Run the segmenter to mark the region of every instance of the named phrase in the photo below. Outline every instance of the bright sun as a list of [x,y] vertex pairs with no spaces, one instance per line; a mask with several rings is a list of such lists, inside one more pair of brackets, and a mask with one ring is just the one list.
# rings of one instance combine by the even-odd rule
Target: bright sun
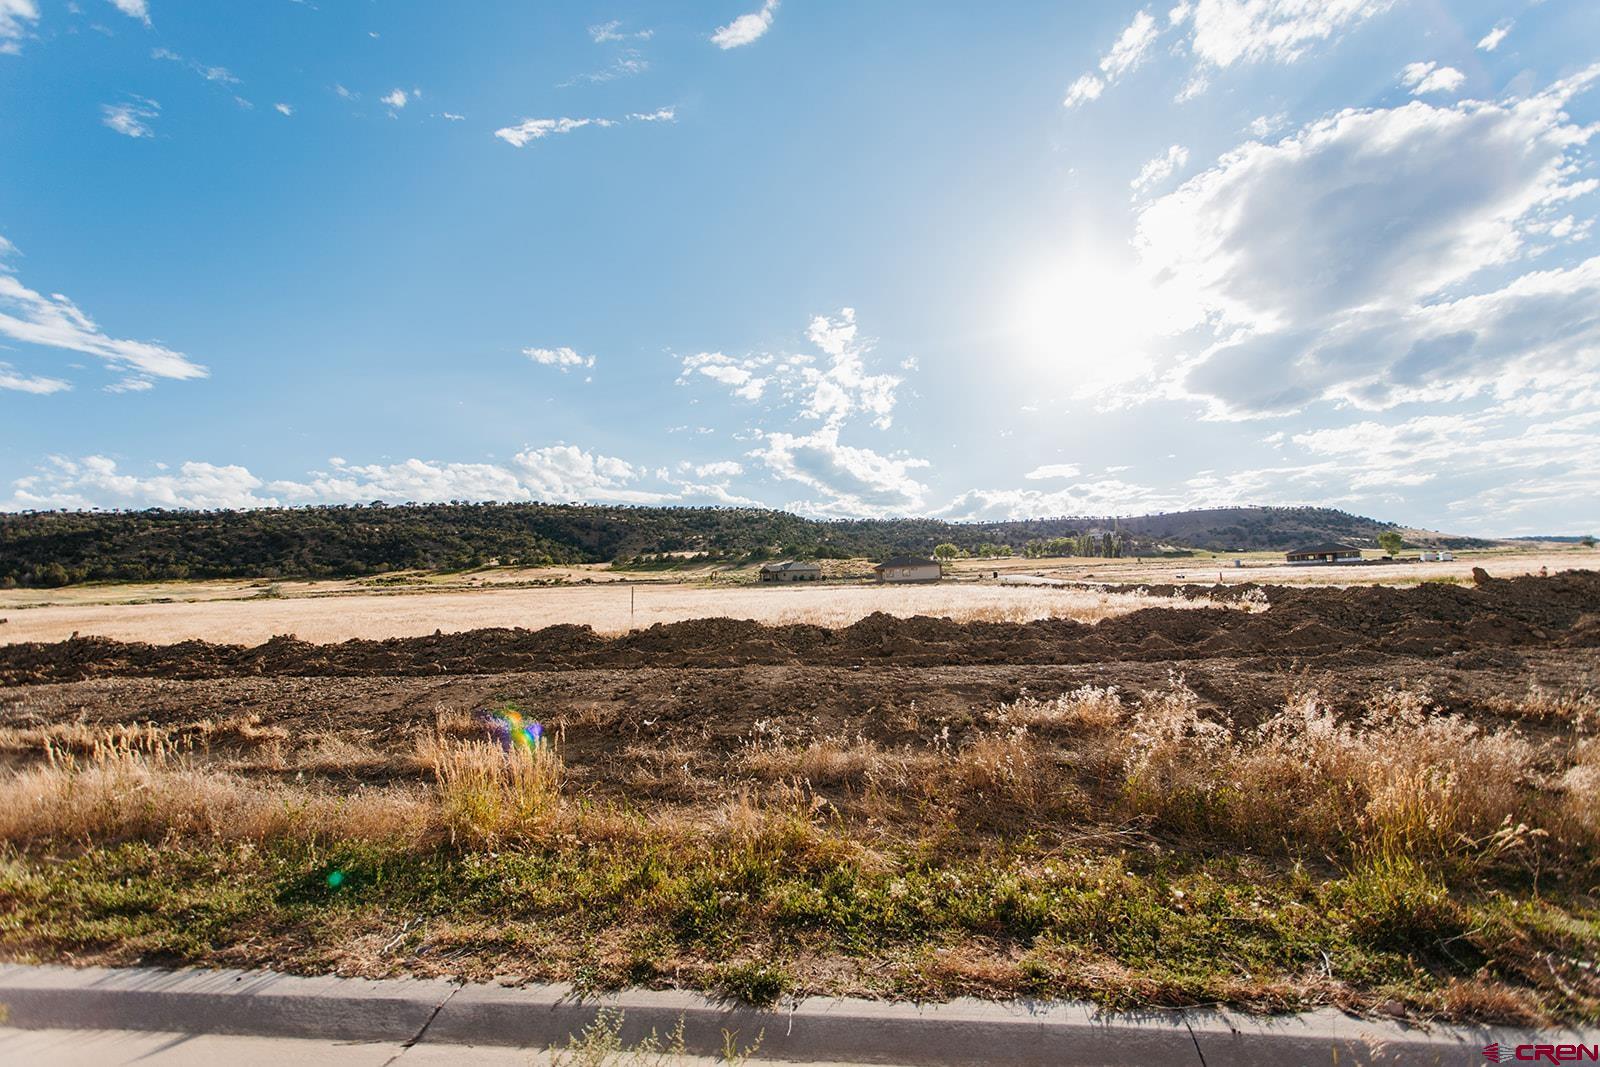
[[1014,323],[1016,337],[1030,364],[1066,381],[1074,393],[1090,392],[1137,376],[1146,371],[1151,363],[1145,349],[1151,337],[1153,295],[1147,285],[1140,279],[1110,264],[1085,257],[1035,268],[1018,288]]

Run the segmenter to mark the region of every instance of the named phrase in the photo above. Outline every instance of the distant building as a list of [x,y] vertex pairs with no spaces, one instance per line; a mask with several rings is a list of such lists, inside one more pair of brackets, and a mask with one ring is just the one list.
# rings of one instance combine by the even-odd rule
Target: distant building
[[1288,551],[1286,559],[1291,564],[1335,564],[1360,562],[1362,558],[1361,549],[1352,546],[1329,543],[1301,547]]
[[761,582],[791,582],[820,580],[822,571],[820,563],[799,561],[769,562],[761,566],[759,576]]
[[904,556],[892,558],[877,565],[872,569],[880,582],[898,583],[921,582],[938,582],[942,576],[942,568],[937,560],[921,557]]

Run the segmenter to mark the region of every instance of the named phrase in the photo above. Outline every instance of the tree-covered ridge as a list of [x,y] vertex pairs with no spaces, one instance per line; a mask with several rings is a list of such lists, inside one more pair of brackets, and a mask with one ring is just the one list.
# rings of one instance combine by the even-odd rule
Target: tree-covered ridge
[[849,558],[931,553],[939,544],[951,544],[967,554],[992,554],[998,545],[1023,555],[1031,544],[1088,546],[1076,554],[1104,554],[1093,546],[1115,544],[1120,555],[1150,554],[1175,547],[1226,550],[1281,549],[1302,541],[1337,539],[1369,546],[1394,525],[1322,508],[1236,508],[1123,518],[1072,517],[959,524],[930,518],[814,520],[779,511],[739,508],[676,508],[530,503],[318,506],[240,511],[41,512],[0,514],[0,585],[57,585],[83,581],[194,578],[359,576],[403,569],[454,569],[484,565],[597,562],[688,552],[726,561],[778,557]]

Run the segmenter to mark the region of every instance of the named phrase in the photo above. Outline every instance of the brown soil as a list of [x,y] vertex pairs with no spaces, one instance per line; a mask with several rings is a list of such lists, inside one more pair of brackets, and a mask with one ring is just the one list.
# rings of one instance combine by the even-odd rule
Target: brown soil
[[[1305,871],[1343,878],[1337,855],[1207,836],[1177,817],[1127,816],[1102,783],[1084,724],[1035,725],[1043,803],[960,783],[981,764],[944,762],[950,798],[933,801],[901,781],[888,791],[848,770],[753,770],[759,754],[797,760],[810,740],[912,760],[1001,738],[1009,704],[1026,693],[1046,700],[1086,685],[1117,687],[1129,712],[1144,698],[1173,693],[1177,677],[1198,696],[1202,716],[1242,727],[1262,723],[1307,689],[1352,720],[1389,689],[1428,694],[1428,706],[1516,732],[1538,746],[1526,788],[1559,802],[1561,776],[1572,759],[1574,707],[1591,716],[1600,664],[1600,573],[1577,573],[1413,588],[1237,588],[1230,595],[1266,600],[1268,608],[1147,609],[1091,625],[1056,619],[1011,625],[876,615],[841,629],[714,619],[663,625],[613,638],[576,625],[318,645],[283,637],[252,647],[194,642],[162,646],[98,639],[0,646],[0,772],[90,752],[111,734],[158,736],[183,758],[247,781],[348,798],[379,791],[407,798],[433,774],[421,754],[430,738],[481,735],[476,710],[512,703],[558,738],[564,797],[574,811],[647,811],[679,826],[716,827],[743,801],[778,808],[798,796],[864,842],[914,842],[953,862],[1003,862],[1022,828],[1050,854],[1112,856],[1140,871],[1203,869],[1215,859],[1222,881]],[[604,952],[567,933],[560,954],[485,934],[473,917],[443,920],[392,959],[395,916],[373,912],[359,926],[246,931],[183,961],[351,970],[355,973],[521,973],[536,956],[541,979],[573,981]],[[1009,940],[963,935],[958,948],[931,942],[915,952],[968,954],[974,971],[925,972],[924,956],[851,956],[820,947],[791,961],[801,988],[831,991],[1006,995],[1030,990]],[[8,954],[119,964],[151,959],[139,938],[108,938],[48,897],[49,935],[10,934]],[[1368,1009],[1392,995],[1384,989],[1286,970],[1222,994],[1255,1005],[1330,1002]],[[1098,947],[1083,965],[1087,990],[1123,974],[1137,1002],[1185,1002],[1192,992]],[[1592,868],[1570,857],[1540,872],[1542,892],[1569,901],[1572,931],[1590,930]],[[1576,965],[1557,975],[1549,961],[1592,956],[1585,931],[1554,947],[1528,938],[1536,968],[1515,971],[1524,987],[1592,983]],[[666,956],[652,981],[704,985],[714,957],[691,945]],[[607,981],[638,982],[624,957],[606,957]],[[1449,1010],[1473,1019],[1504,1018],[1509,1009],[1471,1006]],[[1215,590],[1179,587],[1159,592],[1219,599]],[[1453,976],[1459,959],[1417,964]],[[42,852],[41,871],[66,860]]]
[[[1576,572],[1546,579],[1490,580],[1478,587],[1312,589],[1267,587],[1268,611],[1151,609],[1089,625],[1059,619],[1009,625],[876,615],[840,630],[716,619],[657,626],[617,638],[601,638],[586,627],[480,631],[430,637],[317,645],[283,637],[252,647],[191,642],[162,646],[91,639],[0,647],[0,723],[18,729],[70,722],[179,724],[253,716],[294,736],[338,736],[378,751],[407,752],[440,713],[462,713],[495,702],[514,702],[565,734],[564,756],[580,778],[626,746],[680,743],[713,764],[764,719],[801,735],[862,734],[884,742],[914,742],[946,728],[958,738],[977,714],[1028,691],[1047,698],[1084,684],[1116,685],[1133,697],[1167,689],[1179,673],[1220,719],[1251,724],[1274,714],[1293,691],[1315,689],[1339,708],[1353,709],[1383,687],[1424,688],[1447,710],[1492,718],[1536,688],[1552,692],[1588,691],[1600,672],[1600,574]],[[384,777],[375,766],[348,770],[354,777]]]
[[901,619],[878,613],[839,630],[807,625],[769,626],[744,620],[708,619],[661,625],[615,637],[602,637],[586,626],[559,625],[539,630],[488,629],[424,637],[314,644],[283,635],[253,647],[192,641],[160,646],[95,638],[0,646],[0,685],[47,683],[111,677],[190,679],[248,676],[429,676],[658,667],[703,668],[798,665],[818,667],[1090,664],[1113,661],[1164,663],[1247,657],[1269,659],[1280,669],[1294,662],[1348,668],[1376,666],[1397,657],[1449,658],[1455,667],[1514,668],[1522,651],[1600,648],[1600,573],[1576,571],[1545,578],[1484,579],[1472,588],[1437,583],[1408,588],[1373,587],[1331,588],[1258,587],[1270,606],[1267,611],[1147,609],[1089,624],[1056,618],[1024,623],[956,622],[925,617]]

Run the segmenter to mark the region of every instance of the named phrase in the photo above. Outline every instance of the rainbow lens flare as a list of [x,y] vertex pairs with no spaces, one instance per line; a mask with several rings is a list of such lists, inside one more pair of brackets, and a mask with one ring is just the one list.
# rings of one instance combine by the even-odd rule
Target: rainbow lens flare
[[519,712],[510,708],[485,711],[481,713],[491,734],[496,738],[507,753],[520,750],[531,756],[545,745],[542,724],[535,720],[527,719]]

